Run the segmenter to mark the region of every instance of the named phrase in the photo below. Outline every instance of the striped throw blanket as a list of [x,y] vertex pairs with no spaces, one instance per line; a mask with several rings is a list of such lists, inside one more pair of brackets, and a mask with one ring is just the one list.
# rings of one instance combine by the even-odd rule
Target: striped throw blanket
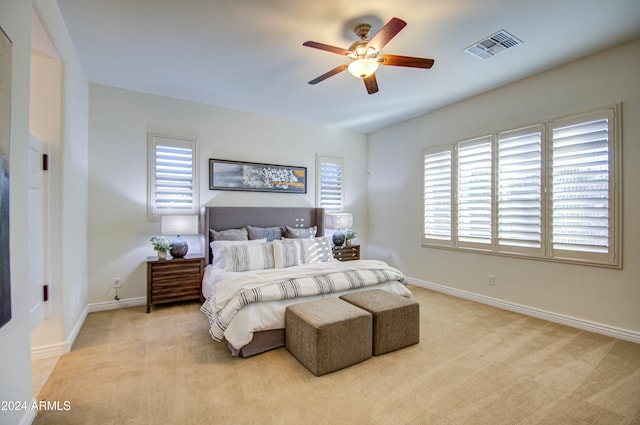
[[[326,294],[360,288],[395,280],[401,280],[405,277],[400,271],[380,261],[361,260],[347,263],[329,262],[326,269],[320,269],[312,274],[303,267],[294,267],[285,269],[290,276],[286,278],[276,277],[270,280],[261,279],[259,284],[252,283],[242,287],[223,299],[216,296],[206,301],[201,309],[209,318],[211,324],[210,333],[214,340],[223,342],[225,329],[233,319],[238,311],[249,304]],[[229,281],[224,284],[237,286],[238,282]]]

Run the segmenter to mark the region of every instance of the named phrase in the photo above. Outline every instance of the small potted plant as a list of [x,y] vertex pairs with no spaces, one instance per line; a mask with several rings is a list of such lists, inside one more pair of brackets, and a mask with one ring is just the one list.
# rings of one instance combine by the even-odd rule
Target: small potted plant
[[351,229],[347,229],[344,233],[346,244],[346,246],[351,246],[351,242],[356,236],[357,235],[356,232]]
[[165,259],[168,251],[170,251],[172,247],[172,242],[167,238],[162,236],[158,237],[154,236],[150,240],[153,246],[154,250],[156,250],[159,259]]

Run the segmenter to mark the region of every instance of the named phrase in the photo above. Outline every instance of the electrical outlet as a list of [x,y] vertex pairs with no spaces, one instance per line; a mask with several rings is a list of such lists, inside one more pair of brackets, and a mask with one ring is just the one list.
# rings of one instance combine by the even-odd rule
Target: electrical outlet
[[495,276],[493,275],[488,275],[488,285],[492,285],[491,286],[495,285]]
[[117,277],[115,278],[113,278],[113,286],[116,288],[120,288],[121,286],[121,278]]

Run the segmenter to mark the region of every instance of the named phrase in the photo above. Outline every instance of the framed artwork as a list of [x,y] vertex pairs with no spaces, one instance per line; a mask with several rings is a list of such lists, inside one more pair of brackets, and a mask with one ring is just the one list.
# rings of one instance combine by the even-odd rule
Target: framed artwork
[[210,190],[258,191],[303,194],[307,192],[307,167],[302,167],[268,164],[243,162],[217,159],[209,159]]
[[11,76],[12,42],[0,27],[0,328],[11,320],[11,292],[10,270],[9,235],[9,154],[11,103]]

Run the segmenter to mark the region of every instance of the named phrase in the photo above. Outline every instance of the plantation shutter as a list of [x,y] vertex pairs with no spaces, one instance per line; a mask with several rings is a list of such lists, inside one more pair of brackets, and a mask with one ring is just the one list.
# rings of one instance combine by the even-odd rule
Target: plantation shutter
[[424,229],[423,238],[431,244],[437,244],[451,246],[452,240],[452,149],[448,147],[439,151],[424,152],[423,158],[424,182]]
[[477,245],[488,245],[492,244],[492,135],[458,143],[457,156],[457,230],[459,245],[470,247]]
[[604,111],[599,113],[586,114],[575,118],[557,121],[552,124],[551,168],[552,172],[552,246],[554,256],[608,262],[612,262],[613,253],[611,242],[610,221],[611,217],[610,180],[610,137],[613,111]]
[[342,211],[343,205],[343,192],[342,159],[338,158],[322,157],[318,157],[317,164],[319,170],[318,183],[319,181],[318,194],[318,206],[324,208],[327,212],[338,212]]
[[543,253],[542,232],[542,137],[544,128],[541,124],[530,127],[499,133],[498,138],[497,214],[498,228],[498,249],[503,252],[515,252],[533,254],[539,254]]
[[189,141],[153,135],[150,138],[150,200],[152,216],[158,216],[166,214],[194,213],[198,212],[195,172],[195,141]]

